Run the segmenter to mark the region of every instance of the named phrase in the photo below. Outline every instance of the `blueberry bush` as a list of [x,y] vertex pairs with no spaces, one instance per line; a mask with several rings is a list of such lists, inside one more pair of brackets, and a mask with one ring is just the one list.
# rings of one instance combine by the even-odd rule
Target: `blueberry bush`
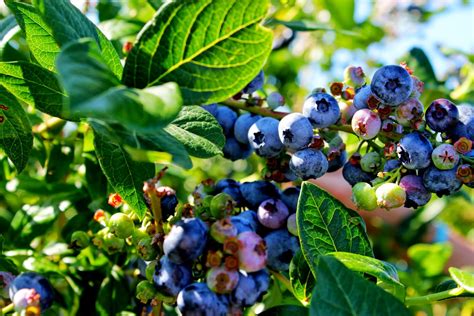
[[[473,311],[474,279],[472,272],[454,267],[444,270],[452,250],[448,243],[419,243],[428,223],[426,205],[471,205],[474,180],[474,107],[457,102],[473,100],[469,81],[450,94],[434,75],[432,67],[422,49],[412,49],[405,63],[376,66],[374,74],[368,77],[360,66],[347,66],[337,81],[302,94],[294,72],[304,64],[287,53],[298,33],[334,34],[333,45],[358,49],[383,38],[384,29],[367,22],[353,22],[354,1],[315,1],[331,12],[334,25],[317,24],[285,1],[245,0],[99,1],[92,9],[87,1],[83,13],[67,0],[4,1],[8,9],[0,23],[1,40],[0,55],[0,315],[352,315],[409,315],[421,312],[432,316],[434,306],[444,306],[452,313]],[[369,230],[361,214],[378,209],[396,213],[400,207],[413,208],[412,216],[399,227],[397,234]],[[352,188],[353,210],[315,184],[315,179],[337,172]],[[327,55],[335,49],[328,44]]]

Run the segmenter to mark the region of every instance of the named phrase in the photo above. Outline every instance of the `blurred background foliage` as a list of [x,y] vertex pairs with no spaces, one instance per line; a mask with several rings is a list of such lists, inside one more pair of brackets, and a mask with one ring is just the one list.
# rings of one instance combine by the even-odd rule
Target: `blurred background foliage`
[[[369,79],[378,66],[405,61],[418,77],[426,83],[421,101],[426,107],[436,98],[449,98],[458,104],[465,103],[474,106],[474,2],[467,0],[358,0],[272,0],[271,10],[265,24],[274,30],[274,49],[264,69],[266,75],[265,94],[278,90],[285,98],[287,104],[283,110],[300,110],[305,98],[312,89],[319,87],[328,88],[331,82],[341,80],[344,68],[349,65],[362,66]],[[25,171],[18,176],[6,157],[0,154],[0,231],[5,237],[5,251],[18,265],[54,274],[69,294],[64,296],[63,308],[75,310],[88,301],[77,299],[79,288],[93,288],[90,284],[78,286],[67,274],[80,268],[83,273],[91,273],[88,279],[108,275],[101,288],[107,288],[111,281],[120,282],[119,273],[107,274],[109,264],[107,258],[86,253],[76,258],[66,245],[73,230],[88,228],[93,213],[98,207],[113,212],[105,201],[111,191],[92,151],[86,126],[61,122],[47,126],[41,124],[47,117],[29,108],[30,118],[35,127],[34,152]],[[395,232],[382,229],[371,238],[380,258],[397,263],[402,273],[402,281],[409,285],[409,294],[423,294],[444,279],[443,267],[451,252],[449,244],[416,245],[427,223],[436,221],[438,225],[447,225],[474,243],[474,217],[473,190],[467,189],[450,198],[434,199],[425,207],[413,213],[412,221]],[[125,43],[134,41],[139,31],[152,16],[161,0],[102,0],[94,1],[76,0],[72,2],[93,20],[113,42],[120,54]],[[259,179],[264,162],[254,155],[249,160],[232,162],[219,157],[204,160],[194,159],[194,168],[190,171],[171,166],[162,184],[175,188],[182,203],[200,181],[208,178],[217,179],[229,177],[244,181]],[[3,2],[0,6],[0,61],[31,60],[24,37]],[[473,302],[463,304],[437,304],[432,307],[419,307],[420,315],[470,315],[474,309]],[[345,136],[349,147],[358,142],[354,136]],[[397,252],[400,246],[409,252]]]

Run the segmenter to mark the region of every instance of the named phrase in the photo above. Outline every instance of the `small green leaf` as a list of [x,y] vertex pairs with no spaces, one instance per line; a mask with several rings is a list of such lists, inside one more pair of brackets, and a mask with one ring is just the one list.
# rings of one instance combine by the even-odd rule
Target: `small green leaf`
[[267,24],[280,24],[285,26],[295,31],[300,31],[304,32],[313,31],[331,31],[336,32],[350,36],[361,36],[359,33],[351,31],[335,29],[327,26],[310,21],[284,21],[276,19],[271,19]]
[[27,114],[15,98],[4,87],[0,86],[0,147],[4,150],[8,157],[13,162],[19,173],[25,168],[33,145],[33,137],[29,120]]
[[208,158],[213,156],[222,154],[221,150],[225,143],[225,138],[223,134],[222,129],[214,117],[210,113],[198,106],[184,106],[178,116],[165,130],[175,137],[183,144],[190,155],[201,158]]
[[143,22],[136,20],[120,18],[112,19],[100,23],[99,27],[106,36],[111,40],[116,40],[132,36],[134,37],[140,30],[144,26]]
[[373,252],[365,230],[363,219],[355,212],[347,208],[340,202],[325,191],[308,182],[303,182],[297,209],[297,225],[303,253],[314,274],[318,256],[340,251],[360,254],[373,257]]
[[470,293],[474,293],[474,273],[464,271],[454,267],[449,268],[449,270],[451,276],[457,284],[465,290]]
[[127,59],[124,72],[123,81],[127,86],[142,88],[175,81],[181,88],[185,105],[196,105],[221,101],[241,91],[259,72],[270,52],[272,43],[272,32],[258,24],[264,17],[268,7],[268,0],[242,0],[238,1],[216,0],[185,0],[167,2],[159,8],[153,19],[145,26]]
[[317,282],[313,294],[310,310],[310,315],[352,316],[373,315],[398,315],[396,316],[410,315],[408,309],[396,298],[374,284],[366,280],[355,272],[351,271],[336,259],[330,256],[320,256],[316,271],[317,277]]
[[452,253],[452,246],[448,243],[438,243],[436,244],[416,244],[410,247],[407,252],[408,256],[410,259],[411,265],[416,268],[419,273],[426,277],[431,277],[439,275],[443,273],[444,268]]
[[293,290],[295,297],[305,304],[309,304],[311,297],[312,292],[316,281],[312,272],[308,264],[301,251],[298,251],[291,261],[289,269],[289,274],[290,280]]
[[18,270],[17,266],[15,264],[12,260],[5,256],[0,254],[0,271],[9,272],[13,274],[13,275],[17,275],[19,273]]
[[63,102],[67,97],[64,93],[55,74],[52,72],[40,66],[26,62],[20,61],[10,63],[0,62],[0,85],[2,85],[12,94],[18,99],[29,105],[34,107],[43,112],[53,116],[68,119],[63,113]]
[[55,66],[55,59],[60,50],[59,46],[54,41],[51,28],[44,22],[40,13],[35,7],[21,2],[7,1],[7,4],[14,14],[19,24],[25,35],[28,46],[32,54],[39,64],[49,70],[54,70]]
[[123,68],[120,61],[120,58],[113,45],[93,23],[89,20],[68,0],[38,0],[38,6],[43,16],[43,18],[49,25],[52,30],[52,34],[56,42],[62,47],[71,42],[74,42],[82,38],[92,38],[98,45],[104,60],[115,75],[120,78],[122,74]]
[[308,315],[309,309],[305,307],[301,306],[293,305],[280,305],[268,309],[263,312],[258,314],[258,316],[294,316],[298,315],[299,316],[303,316]]
[[[435,293],[448,291],[451,290],[456,289],[455,291],[456,293],[458,289],[459,291],[459,286],[457,282],[451,279],[449,280],[444,281],[436,286],[433,292]],[[461,288],[462,294],[454,296],[457,297],[474,297],[474,293],[470,293]]]
[[378,282],[377,284],[398,298],[403,301],[405,297],[405,287],[399,280],[397,269],[390,263],[370,257],[352,253],[344,252],[336,252],[328,254],[335,257],[348,268],[353,271],[355,271],[370,275],[377,278]]
[[69,112],[75,116],[100,119],[119,122],[132,129],[151,132],[160,129],[172,121],[178,114],[182,104],[179,87],[173,83],[147,88],[143,90],[128,88],[120,84],[118,79],[107,66],[96,43],[90,39],[82,39],[64,47],[57,60],[57,66],[65,88],[68,92],[70,99]]
[[429,59],[424,50],[418,47],[413,47],[410,51],[408,57],[406,61],[410,68],[414,69],[416,71],[416,75],[419,79],[425,83],[434,83],[434,84],[438,83],[433,67]]
[[98,160],[102,170],[113,188],[127,203],[139,218],[142,219],[146,213],[147,209],[143,195],[143,183],[154,176],[155,168],[153,164],[133,161],[130,156],[120,144],[118,138],[113,129],[106,125],[97,121],[88,121],[94,131],[94,143]]

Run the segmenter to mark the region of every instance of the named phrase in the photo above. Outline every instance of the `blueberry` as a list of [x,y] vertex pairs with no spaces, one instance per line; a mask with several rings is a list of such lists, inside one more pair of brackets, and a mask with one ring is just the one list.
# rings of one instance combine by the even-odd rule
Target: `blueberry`
[[332,156],[330,151],[328,158],[328,168],[327,172],[333,172],[338,170],[343,167],[347,159],[347,152],[344,150],[341,151],[339,150],[333,155]]
[[247,272],[255,272],[260,270],[264,268],[266,264],[267,260],[267,248],[263,239],[255,232],[248,231],[239,234],[237,238],[239,245],[238,255],[239,263],[239,268]]
[[300,193],[300,188],[296,187],[287,187],[281,194],[281,199],[286,206],[287,206],[290,213],[295,213],[297,208],[297,205]]
[[292,156],[290,162],[290,168],[296,175],[304,180],[318,178],[322,176],[327,172],[328,168],[328,163],[327,159],[323,153],[316,149],[308,148],[295,152]]
[[132,235],[133,232],[135,227],[133,221],[127,214],[121,213],[120,212],[112,215],[108,223],[109,228],[111,233],[116,235],[117,237],[122,238],[127,238]]
[[32,272],[25,272],[16,277],[10,284],[9,289],[9,295],[12,302],[15,295],[19,290],[24,289],[35,289],[36,293],[40,295],[40,300],[41,310],[44,311],[52,305],[54,297],[54,291],[49,281],[44,277],[36,273]]
[[424,107],[419,100],[414,98],[411,98],[399,105],[395,112],[397,122],[403,126],[408,127],[412,126],[416,122],[422,120],[423,116]]
[[278,156],[283,150],[283,145],[280,140],[278,134],[278,129],[279,121],[273,118],[266,117],[260,119],[251,126],[248,132],[248,139],[250,144],[258,155],[267,158]]
[[459,117],[459,112],[457,107],[453,103],[446,99],[438,99],[433,101],[427,109],[425,114],[425,118],[428,125],[433,131],[444,132],[455,125],[458,121]]
[[398,105],[408,99],[412,93],[413,85],[412,79],[407,70],[400,66],[396,65],[388,65],[378,69],[374,75],[370,86],[372,93],[382,102],[394,106]]
[[310,95],[305,101],[303,107],[303,115],[309,118],[310,121],[315,128],[324,128],[334,124],[338,121],[340,115],[340,111],[338,103],[336,99],[332,96],[326,93],[321,92],[317,92]]
[[214,194],[223,193],[225,193],[231,196],[234,201],[236,202],[237,206],[241,206],[243,203],[243,198],[240,189],[240,183],[232,179],[223,179],[219,181],[218,181],[215,186],[215,190]]
[[467,137],[473,141],[474,141],[474,106],[468,105],[460,105],[459,107],[458,105],[459,117],[459,121],[463,123],[466,127]]
[[207,111],[215,117],[217,116],[218,108],[219,106],[215,103],[207,105],[200,106]]
[[445,131],[447,138],[453,140],[454,142],[461,138],[462,137],[471,138],[468,132],[467,126],[462,122],[461,121],[457,121],[454,125],[447,130]]
[[369,85],[366,85],[359,89],[356,93],[353,100],[353,106],[358,110],[363,109],[367,109],[368,107],[368,101],[370,97],[372,94],[372,92]]
[[244,307],[249,307],[255,304],[263,295],[267,291],[269,287],[270,281],[270,276],[268,270],[264,269],[253,273],[247,273],[247,275],[239,274],[239,281],[236,287],[230,295],[230,301],[232,304]]
[[431,158],[431,154],[433,150],[432,144],[425,136],[418,132],[413,132],[408,134],[401,139],[397,146],[397,154],[399,159],[403,165],[408,169],[422,169],[428,167],[430,163]]
[[236,288],[237,284],[239,280],[239,273],[235,270],[230,271],[223,267],[213,267],[207,271],[206,280],[208,287],[213,291],[220,294],[227,294]]
[[186,218],[179,221],[172,227],[170,232],[166,237],[163,244],[163,248],[164,252],[172,262],[179,264],[194,260],[202,254],[207,241],[207,237],[208,229],[204,223],[199,218]]
[[270,232],[264,239],[267,246],[268,255],[267,264],[270,268],[275,270],[282,271],[288,271],[291,260],[299,249],[299,244],[298,239],[294,236],[289,234],[288,230],[285,228]]
[[166,220],[168,218],[175,215],[176,206],[178,205],[178,200],[176,196],[176,194],[174,190],[168,187],[160,187],[160,189],[164,189],[166,191],[166,195],[162,196],[160,201],[162,213],[162,218]]
[[280,194],[278,189],[272,182],[259,180],[259,181],[241,183],[240,190],[248,208],[255,210],[258,209],[259,205],[265,200],[273,198],[279,198]]
[[288,208],[286,206],[281,200],[275,199],[270,199],[263,201],[260,205],[258,209],[258,219],[261,224],[267,228],[276,229],[281,227],[285,224],[289,214]]
[[447,170],[452,169],[456,167],[458,163],[460,158],[456,150],[453,145],[447,144],[441,144],[433,150],[431,155],[433,163],[438,169],[443,170]]
[[423,183],[426,189],[431,192],[435,193],[439,196],[450,195],[457,191],[461,188],[462,184],[456,177],[456,169],[446,170],[438,170],[435,166],[431,166],[423,173]]
[[234,130],[234,126],[235,122],[237,119],[237,113],[230,108],[226,106],[218,106],[217,111],[215,117],[218,122],[221,126],[225,135],[228,136],[232,136]]
[[232,224],[237,228],[238,235],[239,234],[246,231],[251,231],[256,232],[258,228],[258,216],[256,212],[251,210],[247,210],[235,216],[231,216],[231,220]]
[[249,144],[243,144],[237,141],[234,137],[228,136],[226,138],[225,146],[224,144],[223,151],[224,157],[230,160],[234,161],[247,158],[251,155],[252,151],[252,149]]
[[234,136],[237,141],[243,144],[249,144],[248,136],[248,132],[251,126],[260,119],[263,118],[259,115],[258,115],[251,113],[246,113],[244,114],[239,116],[236,121],[234,127]]
[[409,207],[417,208],[418,206],[422,206],[428,203],[431,198],[431,194],[424,186],[422,177],[414,175],[407,175],[402,177],[399,184],[401,188],[405,190],[406,196],[405,207]]
[[211,290],[209,288],[206,283],[192,283],[180,291],[177,298],[177,305],[179,310],[183,316],[226,316],[228,307],[225,301],[218,295]]
[[279,107],[284,106],[285,102],[284,98],[280,93],[276,92],[273,92],[269,94],[267,98],[267,103],[270,108],[274,110]]
[[191,270],[188,266],[184,265],[176,264],[169,260],[168,256],[163,256],[158,263],[155,268],[155,272],[153,276],[153,281],[157,290],[161,293],[166,296],[172,297],[176,297],[180,291],[192,282],[192,277]]
[[398,184],[392,183],[384,183],[377,188],[375,192],[377,199],[377,205],[382,208],[389,209],[398,207],[403,206],[406,200],[406,193]]
[[297,223],[296,224],[297,219],[296,217],[296,213],[294,213],[290,215],[287,220],[287,228],[288,232],[295,236],[298,236]]
[[214,239],[215,240],[220,243],[224,243],[224,240],[229,237],[233,237],[237,236],[238,232],[238,229],[232,223],[230,218],[226,216],[226,218],[219,220],[215,221],[211,226],[210,230],[210,234]]
[[360,165],[355,165],[350,162],[346,162],[344,165],[342,172],[344,179],[352,186],[359,182],[370,182],[373,178],[374,180],[375,176],[363,171],[360,167]]
[[264,80],[264,73],[262,69],[253,80],[243,89],[243,93],[250,94],[254,92],[263,88]]
[[361,109],[356,112],[353,117],[351,122],[351,126],[355,134],[365,140],[371,139],[377,136],[382,126],[382,122],[379,116],[374,112],[368,109]]
[[366,172],[373,173],[380,169],[379,168],[381,164],[381,155],[376,152],[369,152],[363,156],[360,162],[361,169]]
[[389,172],[398,168],[401,166],[401,162],[397,159],[390,159],[385,162],[383,170],[385,172]]
[[353,186],[352,191],[352,199],[357,208],[362,210],[371,211],[377,209],[377,199],[374,188],[369,184],[365,182],[359,182]]
[[307,147],[311,142],[313,138],[313,128],[309,120],[304,115],[297,113],[292,113],[287,115],[280,121],[278,129],[279,136],[280,140],[285,146],[288,150],[295,151]]

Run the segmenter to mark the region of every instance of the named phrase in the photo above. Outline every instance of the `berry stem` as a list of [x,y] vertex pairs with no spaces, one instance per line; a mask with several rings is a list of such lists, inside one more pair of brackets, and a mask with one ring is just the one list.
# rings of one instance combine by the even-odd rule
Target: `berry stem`
[[256,114],[267,117],[274,117],[272,118],[280,119],[287,115],[288,113],[272,111],[271,109],[258,106],[254,105],[250,105],[246,102],[230,99],[228,99],[222,102],[221,103],[221,104],[237,109],[248,111],[248,112]]
[[290,280],[289,280],[284,276],[280,273],[276,271],[270,270],[271,274],[285,286],[288,290],[288,291],[294,295],[293,289],[291,285]]
[[5,315],[3,314],[9,313],[13,311],[14,311],[14,304],[12,303],[6,306],[1,309],[0,310],[0,315]]
[[446,299],[455,298],[460,295],[464,293],[466,291],[462,288],[457,287],[459,288],[456,288],[440,292],[423,296],[413,297],[409,297],[405,299],[405,304],[408,306],[429,304],[434,302]]
[[355,134],[351,126],[349,125],[332,125],[326,128],[333,131],[340,131],[352,134],[356,135]]

